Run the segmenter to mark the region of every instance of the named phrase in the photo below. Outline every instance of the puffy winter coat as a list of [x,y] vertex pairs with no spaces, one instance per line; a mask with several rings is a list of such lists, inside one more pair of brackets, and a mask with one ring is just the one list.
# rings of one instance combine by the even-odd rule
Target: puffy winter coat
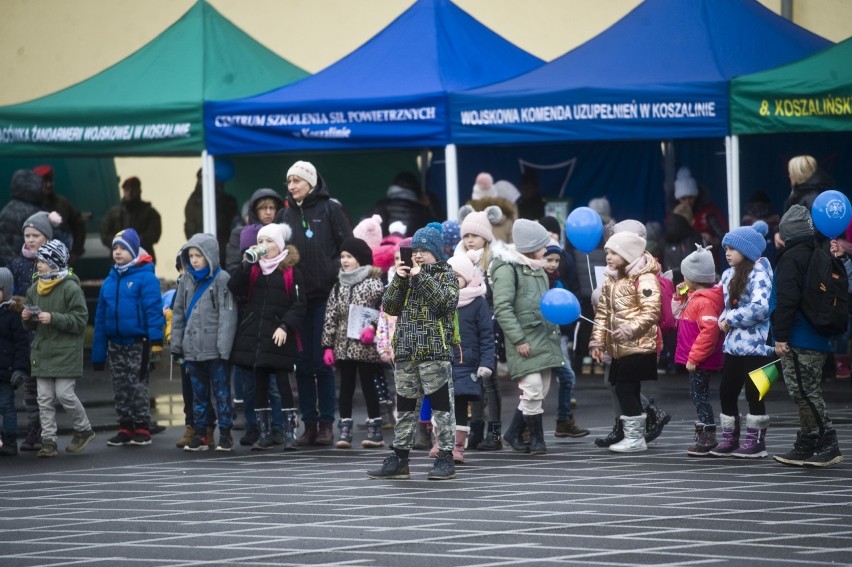
[[458,281],[453,271],[446,262],[441,261],[434,264],[423,265],[421,270],[417,275],[406,278],[394,277],[383,297],[383,309],[389,315],[398,316],[392,342],[395,361],[409,361],[418,363],[428,361],[452,361],[454,319],[454,315],[458,300]]
[[164,319],[160,291],[160,284],[154,272],[154,266],[149,255],[145,254],[138,262],[123,273],[112,267],[100,290],[96,312],[92,350],[92,363],[101,364],[106,361],[108,341],[123,345],[131,344],[141,338],[162,342],[163,338]]
[[[381,305],[384,288],[381,278],[381,269],[372,267],[369,274],[365,279],[354,285],[346,285],[339,281],[333,288],[326,304],[325,319],[322,334],[321,344],[323,349],[333,348],[335,360],[350,360],[362,362],[375,363],[381,361],[375,342],[365,345],[360,340],[347,337],[348,318],[350,305],[367,307],[378,311]],[[375,322],[378,326],[378,317]]]
[[772,292],[772,271],[767,259],[761,257],[755,262],[754,267],[749,276],[745,290],[732,307],[728,287],[734,272],[734,267],[728,268],[723,274],[719,284],[723,287],[725,308],[719,319],[726,321],[731,328],[726,334],[724,342],[724,353],[742,356],[752,355],[757,356],[768,356],[774,353],[774,347],[766,345],[770,327],[770,296]]
[[29,336],[22,324],[21,313],[23,306],[23,301],[21,297],[14,297],[0,304],[0,379],[8,381],[14,371],[30,372],[30,362],[29,357],[30,353]]
[[[180,278],[173,305],[171,332],[171,353],[180,355],[188,361],[199,362],[219,359],[228,360],[231,354],[237,322],[237,310],[234,298],[228,287],[230,277],[228,273],[220,269],[217,240],[211,234],[196,234],[180,250],[181,262],[187,273]],[[193,247],[199,249],[207,261],[210,271],[209,277],[197,282],[190,272],[189,249]],[[197,290],[207,282],[212,277],[211,282],[192,308],[188,318],[187,314]]]
[[789,239],[778,257],[770,299],[772,345],[776,341],[789,343],[790,347],[826,352],[832,351],[831,338],[819,334],[804,314],[800,307],[805,279],[810,260],[817,244],[813,236]]
[[[659,265],[650,253],[644,251],[643,256],[644,262],[637,263],[626,277],[615,278],[606,278],[597,307],[593,329],[589,346],[603,348],[615,358],[622,358],[629,355],[657,353],[658,324],[661,310],[661,293],[658,279]],[[606,329],[613,330],[624,328],[630,331],[631,338],[624,342],[614,343]]]
[[[231,272],[231,278],[228,285],[240,306],[239,321],[230,361],[243,368],[253,368],[258,367],[278,369],[288,372],[293,369],[300,339],[298,331],[306,312],[306,301],[301,272],[294,268],[299,262],[300,255],[294,246],[287,245],[288,255],[275,271],[267,275],[263,275],[259,265],[242,262],[238,268]],[[286,343],[279,347],[273,341],[273,334],[278,327],[287,333]]]
[[712,371],[721,369],[724,361],[722,350],[723,342],[717,319],[724,308],[723,292],[720,286],[708,288],[689,292],[687,296],[675,296],[676,300],[684,298],[686,303],[683,307],[678,325],[677,342],[674,362],[681,364],[691,362],[701,369]]
[[70,273],[46,295],[38,295],[37,285],[31,286],[27,293],[26,304],[37,305],[41,311],[51,313],[52,319],[49,325],[40,324],[35,317],[23,322],[24,328],[30,331],[35,331],[35,336],[30,346],[31,375],[37,378],[80,378],[83,374],[83,353],[85,329],[88,322],[88,311],[86,301],[77,276]]
[[160,214],[151,204],[140,199],[125,201],[107,211],[101,224],[100,231],[101,242],[108,248],[112,249],[112,242],[117,232],[129,227],[134,228],[140,237],[141,246],[156,260],[156,256],[153,247],[160,239],[162,232],[162,223]]
[[494,370],[496,365],[495,354],[495,343],[491,312],[484,295],[475,298],[471,303],[458,308],[459,335],[462,342],[456,347],[453,369],[454,392],[456,396],[465,395],[481,397],[482,393],[482,379],[475,378],[479,367],[485,367]]
[[20,254],[24,242],[22,226],[29,217],[41,210],[42,196],[42,178],[30,170],[19,170],[14,173],[11,183],[11,199],[0,211],[0,257],[9,262]]
[[[540,306],[541,298],[549,290],[549,281],[543,268],[532,270],[513,246],[503,247],[494,246],[494,257],[489,272],[493,289],[494,314],[504,334],[506,347],[506,357],[511,379],[518,380],[530,374],[562,366],[564,361],[560,345],[560,331],[558,326],[544,319]],[[522,358],[514,347],[528,342],[530,349],[530,356]]]
[[24,296],[29,288],[36,280],[36,276],[37,272],[35,259],[29,259],[19,254],[11,263],[9,268],[13,275],[14,281],[14,294]]
[[290,194],[287,198],[287,207],[279,211],[276,217],[276,222],[284,222],[292,228],[292,239],[290,243],[298,250],[301,257],[300,268],[304,282],[301,292],[306,296],[308,302],[325,300],[336,282],[339,269],[340,246],[345,239],[352,235],[352,228],[340,204],[330,198],[324,181],[320,176],[316,187],[299,206]]

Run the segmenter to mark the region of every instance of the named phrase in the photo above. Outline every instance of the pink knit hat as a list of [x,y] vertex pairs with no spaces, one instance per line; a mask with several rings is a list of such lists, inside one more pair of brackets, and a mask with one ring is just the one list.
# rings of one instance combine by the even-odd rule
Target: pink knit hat
[[459,215],[462,220],[460,227],[460,233],[463,238],[467,234],[473,234],[482,237],[488,242],[492,242],[494,237],[492,226],[499,223],[503,217],[501,209],[497,206],[490,206],[479,212],[473,211],[469,205],[466,205],[459,210]]
[[365,219],[353,228],[353,236],[362,239],[367,243],[371,250],[375,250],[380,246],[382,239],[382,231],[381,227],[382,219],[380,215],[375,214],[371,217]]
[[477,176],[472,193],[472,199],[475,200],[486,198],[495,198],[499,196],[493,186],[494,184],[492,175],[486,172],[482,172]]

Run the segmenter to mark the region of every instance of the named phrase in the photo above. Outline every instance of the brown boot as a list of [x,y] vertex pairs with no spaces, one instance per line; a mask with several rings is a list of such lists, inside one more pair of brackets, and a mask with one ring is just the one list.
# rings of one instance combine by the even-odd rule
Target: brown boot
[[187,425],[184,433],[182,437],[177,441],[176,446],[182,449],[191,442],[195,434],[195,430],[191,425]]
[[327,445],[333,445],[334,443],[333,422],[319,422],[318,427],[318,432],[315,440],[315,444],[324,446]]
[[304,431],[297,441],[298,446],[310,446],[315,444],[318,432],[318,422],[304,422]]
[[574,438],[583,437],[589,435],[589,430],[580,427],[576,425],[574,418],[561,421],[557,420],[557,424],[554,432],[555,437],[570,437]]

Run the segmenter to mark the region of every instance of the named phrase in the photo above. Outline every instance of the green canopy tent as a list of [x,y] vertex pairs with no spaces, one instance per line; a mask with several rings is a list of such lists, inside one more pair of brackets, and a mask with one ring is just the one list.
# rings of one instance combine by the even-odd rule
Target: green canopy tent
[[41,98],[15,105],[0,107],[0,155],[23,157],[116,156],[180,156],[203,155],[205,210],[205,231],[215,233],[215,200],[212,158],[206,156],[203,126],[203,106],[205,101],[230,99],[258,94],[308,76],[307,72],[280,57],[246,34],[203,0],[198,0],[181,18],[146,45],[116,64],[82,82]]
[[852,37],[841,43],[798,61],[769,70],[735,78],[730,87],[731,108],[730,113],[732,134],[761,134],[772,133],[852,131]]

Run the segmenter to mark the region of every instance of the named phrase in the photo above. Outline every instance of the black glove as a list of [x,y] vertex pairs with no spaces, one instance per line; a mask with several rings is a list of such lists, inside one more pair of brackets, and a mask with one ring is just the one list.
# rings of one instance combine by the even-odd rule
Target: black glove
[[10,381],[12,388],[16,390],[18,388],[22,385],[28,376],[25,372],[19,370],[15,370],[11,376]]
[[101,362],[103,363],[93,363],[93,370],[97,372],[104,371],[105,369],[105,363]]

